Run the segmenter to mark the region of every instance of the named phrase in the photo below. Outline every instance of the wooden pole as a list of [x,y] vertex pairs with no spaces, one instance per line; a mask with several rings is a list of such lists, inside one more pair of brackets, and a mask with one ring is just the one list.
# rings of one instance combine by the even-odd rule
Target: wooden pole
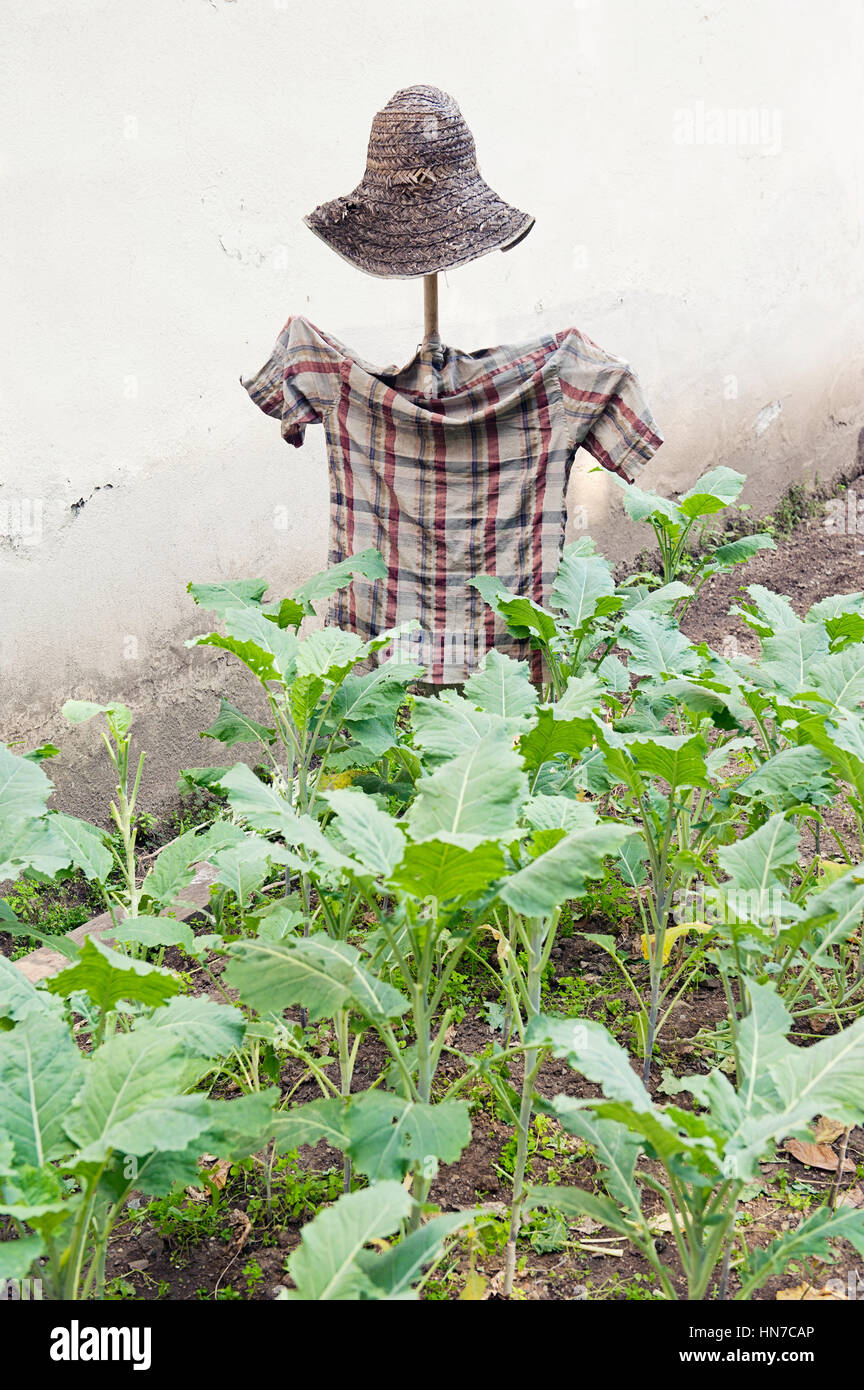
[[438,277],[437,272],[424,276],[424,344],[440,345],[438,314]]

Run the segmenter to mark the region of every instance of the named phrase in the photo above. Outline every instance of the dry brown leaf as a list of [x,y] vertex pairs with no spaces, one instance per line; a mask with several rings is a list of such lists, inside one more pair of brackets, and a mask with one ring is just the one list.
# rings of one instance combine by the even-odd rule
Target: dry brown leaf
[[603,1224],[589,1217],[583,1217],[575,1226],[575,1230],[582,1235],[590,1235],[603,1229]]
[[[657,1217],[650,1220],[650,1228],[653,1234],[672,1234],[673,1230],[672,1220],[670,1215],[667,1211],[659,1214]],[[678,1220],[678,1227],[679,1231],[685,1230],[683,1220],[679,1215]]]
[[[826,1171],[836,1172],[840,1162],[839,1157],[828,1144],[816,1143],[791,1139],[784,1144],[784,1149],[805,1166]],[[842,1172],[855,1172],[855,1164],[848,1158],[843,1161]]]
[[223,1190],[232,1166],[231,1160],[215,1160],[213,1166],[207,1170],[207,1179],[211,1183],[219,1190]]
[[503,1285],[504,1271],[499,1269],[491,1278],[482,1296],[483,1302],[493,1297],[500,1294]]
[[864,1189],[860,1186],[856,1185],[839,1195],[836,1205],[839,1207],[846,1207],[857,1208],[864,1205]]
[[843,1123],[820,1115],[812,1127],[814,1142],[818,1144],[833,1144],[844,1132],[846,1127]]
[[[837,1291],[836,1287],[829,1287],[827,1284],[820,1289],[816,1289],[811,1285],[802,1283],[802,1284],[778,1291],[775,1296],[777,1301],[848,1301],[845,1295]],[[838,1281],[832,1281],[832,1285],[837,1285]]]
[[234,1209],[231,1213],[231,1224],[237,1228],[237,1232],[232,1239],[228,1248],[234,1254],[242,1250],[248,1240],[253,1225],[248,1215],[240,1209]]

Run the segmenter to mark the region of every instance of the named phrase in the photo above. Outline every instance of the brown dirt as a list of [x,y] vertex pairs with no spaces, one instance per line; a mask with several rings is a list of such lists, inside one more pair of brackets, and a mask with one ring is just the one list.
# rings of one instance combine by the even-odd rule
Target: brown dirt
[[690,639],[706,641],[714,650],[722,651],[724,640],[730,637],[735,639],[742,654],[753,655],[759,650],[754,634],[738,617],[729,616],[729,612],[748,585],[759,584],[786,596],[801,617],[812,604],[829,595],[864,590],[864,532],[855,536],[827,531],[823,519],[816,518],[800,526],[789,539],[778,542],[776,551],[760,551],[749,563],[708,581],[682,622],[682,629]]

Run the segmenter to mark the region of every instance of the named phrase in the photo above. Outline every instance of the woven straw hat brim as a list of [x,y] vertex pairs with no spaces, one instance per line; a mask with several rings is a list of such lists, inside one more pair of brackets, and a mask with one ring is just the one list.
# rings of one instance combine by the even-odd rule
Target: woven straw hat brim
[[507,250],[523,239],[534,225],[534,218],[501,200],[477,173],[466,173],[457,179],[448,178],[429,188],[401,191],[395,198],[392,190],[365,178],[351,194],[321,205],[303,220],[331,249],[355,266],[369,274],[386,278],[414,278],[463,265],[496,249]]

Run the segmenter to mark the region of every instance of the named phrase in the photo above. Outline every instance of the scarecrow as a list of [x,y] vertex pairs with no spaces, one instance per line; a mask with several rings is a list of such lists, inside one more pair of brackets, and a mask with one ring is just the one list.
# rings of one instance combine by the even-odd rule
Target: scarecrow
[[310,423],[324,424],[330,468],[330,565],[371,546],[385,558],[387,578],[356,582],[333,597],[326,620],[369,638],[413,618],[420,627],[400,642],[399,653],[425,667],[431,686],[459,684],[479,666],[492,646],[520,658],[528,652],[510,636],[469,581],[480,574],[495,575],[505,587],[543,604],[552,586],[564,542],[568,477],[578,447],[629,483],[662,442],[632,370],[573,327],[523,343],[465,352],[442,344],[437,323],[437,275],[496,249],[509,250],[526,237],[535,220],[499,198],[480,176],[472,136],[455,101],[437,88],[419,85],[398,91],[373,120],[365,174],[353,193],[323,204],[303,220],[338,254],[368,274],[391,278],[424,278],[425,334],[418,351],[405,366],[376,367],[301,316],[290,317],[263,369],[242,383],[260,409],[280,420],[283,439],[299,448]]

